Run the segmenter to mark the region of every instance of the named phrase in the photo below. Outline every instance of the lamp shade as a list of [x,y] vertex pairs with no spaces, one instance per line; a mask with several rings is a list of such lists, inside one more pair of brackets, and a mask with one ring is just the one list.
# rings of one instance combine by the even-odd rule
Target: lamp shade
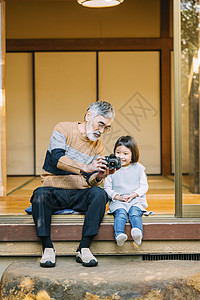
[[87,7],[95,8],[110,7],[118,5],[124,1],[125,0],[77,0],[79,4],[80,4]]

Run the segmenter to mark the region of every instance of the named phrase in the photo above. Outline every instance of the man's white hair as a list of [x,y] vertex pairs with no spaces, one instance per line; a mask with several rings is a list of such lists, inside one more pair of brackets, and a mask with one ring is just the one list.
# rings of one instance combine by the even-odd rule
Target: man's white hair
[[98,102],[91,103],[91,104],[87,110],[86,114],[89,110],[91,113],[93,118],[99,115],[101,115],[106,118],[108,119],[112,119],[113,120],[115,116],[115,112],[113,106],[109,103],[105,101],[96,101]]

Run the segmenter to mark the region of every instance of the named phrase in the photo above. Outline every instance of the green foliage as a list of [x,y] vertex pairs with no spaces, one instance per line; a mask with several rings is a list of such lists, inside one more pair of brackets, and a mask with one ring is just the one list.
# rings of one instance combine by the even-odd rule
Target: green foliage
[[199,1],[195,0],[182,0],[181,3],[181,46],[182,50],[184,50],[188,51],[192,56],[197,50],[198,52],[199,44],[199,12],[200,10]]

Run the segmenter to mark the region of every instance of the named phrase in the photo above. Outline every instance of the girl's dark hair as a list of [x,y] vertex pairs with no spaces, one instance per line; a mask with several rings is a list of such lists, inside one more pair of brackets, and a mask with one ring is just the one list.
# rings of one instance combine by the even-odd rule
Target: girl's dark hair
[[138,162],[139,158],[139,149],[137,144],[133,137],[126,135],[128,136],[121,136],[116,142],[114,148],[114,154],[115,152],[117,147],[123,145],[129,149],[130,149],[130,150],[132,154],[132,158],[131,162],[134,163]]

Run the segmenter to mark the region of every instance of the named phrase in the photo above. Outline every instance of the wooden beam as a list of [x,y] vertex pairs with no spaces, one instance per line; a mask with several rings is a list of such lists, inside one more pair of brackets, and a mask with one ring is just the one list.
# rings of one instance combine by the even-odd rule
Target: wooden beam
[[39,51],[83,51],[112,50],[158,50],[162,49],[166,47],[172,49],[173,43],[172,38],[82,38],[76,39],[69,38],[65,39],[6,39],[6,52]]
[[[199,240],[200,232],[200,223],[194,222],[196,223],[148,223],[144,224],[144,236],[143,240],[149,241],[158,240],[162,241],[165,240]],[[39,239],[36,235],[35,226],[32,224],[15,224],[11,225],[7,224],[0,224],[0,242],[13,242],[18,241],[22,242],[29,241],[39,241]],[[51,228],[52,230],[52,241],[79,241],[81,238],[82,228],[82,224],[53,224]],[[113,224],[109,223],[103,223],[100,227],[98,235],[94,239],[100,241],[114,241]],[[126,231],[129,240],[133,240],[132,239],[130,234],[131,228],[130,224],[126,224]]]
[[170,1],[168,0],[160,0],[160,37],[163,38],[168,38],[169,36],[169,32],[170,14]]

